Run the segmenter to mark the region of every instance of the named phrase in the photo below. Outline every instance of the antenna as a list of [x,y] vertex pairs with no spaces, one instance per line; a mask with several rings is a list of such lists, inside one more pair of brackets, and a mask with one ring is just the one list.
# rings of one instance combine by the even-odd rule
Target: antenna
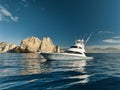
[[87,39],[86,38],[85,45],[86,45],[93,33],[94,32],[90,33],[90,34]]

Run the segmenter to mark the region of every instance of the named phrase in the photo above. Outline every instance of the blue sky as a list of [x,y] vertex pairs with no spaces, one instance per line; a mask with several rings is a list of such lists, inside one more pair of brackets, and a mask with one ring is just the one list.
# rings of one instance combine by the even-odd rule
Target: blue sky
[[5,41],[12,43],[19,44],[21,40],[22,40],[30,36],[34,36],[40,38],[41,40],[44,36],[49,37],[53,40],[54,44],[64,47],[71,45],[74,41],[75,39],[80,38],[82,38],[86,33],[86,37],[92,32],[94,33],[93,34],[90,40],[87,45],[90,46],[120,46],[120,0],[0,0],[0,42]]

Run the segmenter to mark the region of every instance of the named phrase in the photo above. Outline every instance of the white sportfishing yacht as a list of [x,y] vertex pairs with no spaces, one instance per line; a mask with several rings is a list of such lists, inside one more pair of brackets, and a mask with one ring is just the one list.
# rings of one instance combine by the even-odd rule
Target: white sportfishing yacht
[[84,40],[76,40],[74,45],[69,48],[62,53],[41,53],[44,58],[50,60],[68,60],[81,59],[92,59],[92,57],[87,57],[85,54],[85,46],[84,48],[85,44],[84,46]]

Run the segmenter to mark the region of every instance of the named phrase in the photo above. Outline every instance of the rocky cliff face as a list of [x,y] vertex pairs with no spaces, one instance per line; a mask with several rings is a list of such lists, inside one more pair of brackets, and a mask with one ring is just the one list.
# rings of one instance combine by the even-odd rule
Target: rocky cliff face
[[19,46],[17,46],[14,44],[10,44],[10,45],[6,42],[4,42],[0,43],[0,52],[12,52],[25,53],[29,53],[44,52],[52,52],[50,53],[55,52],[60,52],[60,47],[54,45],[52,41],[49,37],[44,37],[41,41],[39,38],[35,37],[29,37],[25,39],[21,41],[21,42]]
[[14,44],[9,44],[6,42],[1,42],[0,45],[0,52],[8,52],[15,48],[17,46]]
[[44,37],[41,42],[41,44],[39,50],[42,52],[55,52],[56,50],[55,46],[52,41],[49,37]]
[[50,53],[55,52],[59,52],[60,50],[60,48],[55,46],[52,41],[49,37],[45,37],[41,40],[35,37],[29,37],[25,39],[21,41],[21,42],[20,46],[17,47],[13,50],[16,52],[29,53],[33,52],[31,53],[40,52],[52,52]]
[[41,44],[41,40],[40,40],[36,37],[29,37],[21,41],[20,48],[23,49],[24,49],[28,52],[37,52],[38,51]]

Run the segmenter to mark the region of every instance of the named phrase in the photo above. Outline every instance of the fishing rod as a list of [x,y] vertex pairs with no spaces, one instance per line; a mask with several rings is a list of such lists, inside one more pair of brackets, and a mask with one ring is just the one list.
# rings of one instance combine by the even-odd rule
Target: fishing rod
[[85,45],[86,45],[93,33],[94,32],[90,33],[90,34],[87,39],[86,38]]

